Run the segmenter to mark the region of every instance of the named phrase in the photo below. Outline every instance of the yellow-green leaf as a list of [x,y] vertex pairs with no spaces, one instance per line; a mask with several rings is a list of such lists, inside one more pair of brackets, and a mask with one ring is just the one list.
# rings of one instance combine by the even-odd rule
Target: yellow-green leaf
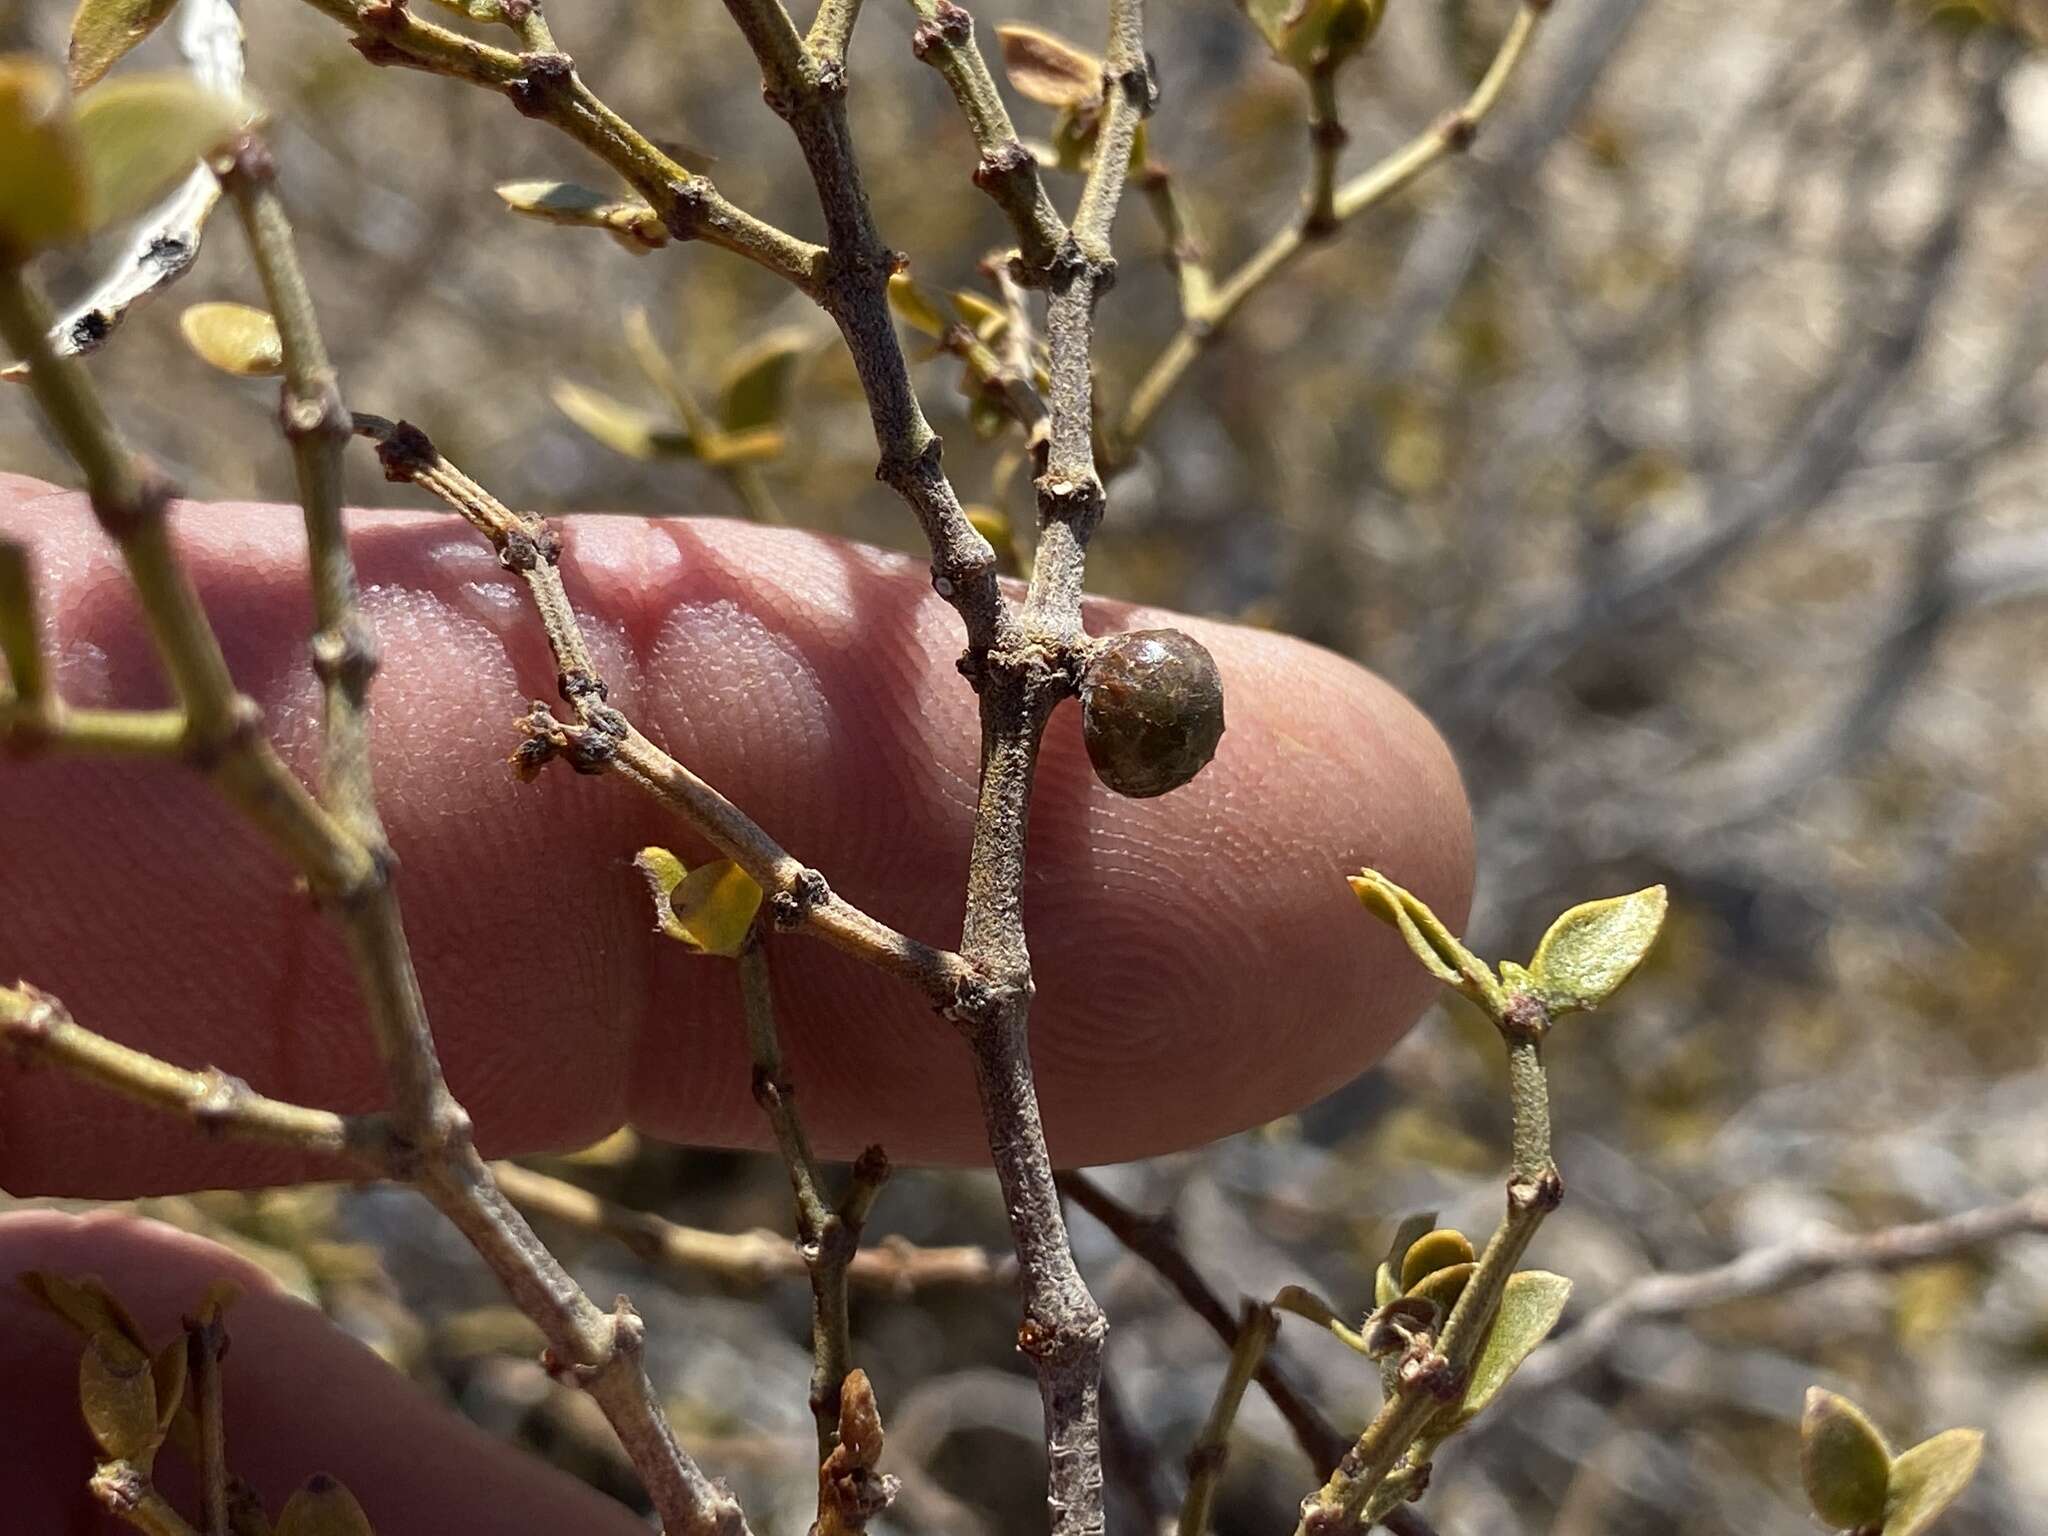
[[526,216],[557,225],[597,228],[610,232],[629,248],[640,252],[665,244],[670,236],[652,206],[636,198],[605,193],[573,183],[545,180],[500,183],[494,190],[510,209]]
[[74,1279],[49,1271],[26,1271],[18,1277],[20,1285],[32,1297],[87,1337],[106,1330],[126,1339],[139,1350],[146,1348],[146,1341],[138,1322],[96,1276],[86,1275]]
[[102,78],[117,61],[147,38],[173,12],[179,0],[81,0],[72,20],[68,49],[69,80],[74,91],[82,91]]
[[1416,958],[1438,979],[1495,1012],[1502,1003],[1498,984],[1489,968],[1461,944],[1423,902],[1376,871],[1365,870],[1347,881],[1366,910],[1397,929]]
[[224,146],[251,118],[249,106],[241,99],[204,88],[186,76],[158,74],[113,80],[81,98],[75,115],[88,173],[91,225],[95,228],[140,214],[165,191],[191,173],[206,156]]
[[80,1360],[79,1401],[85,1423],[107,1458],[139,1461],[149,1455],[160,1439],[156,1390],[150,1356],[130,1339],[108,1328],[92,1333]]
[[1384,9],[1384,0],[1239,0],[1240,6],[1279,60],[1303,71],[1334,68],[1361,50],[1375,32]]
[[324,1473],[314,1475],[288,1500],[274,1527],[274,1536],[374,1536],[371,1525],[357,1500],[339,1481]]
[[996,553],[999,573],[1015,577],[1021,570],[1021,557],[1011,519],[1000,510],[982,505],[969,505],[963,509],[971,525],[987,539]]
[[1439,1323],[1447,1318],[1476,1271],[1476,1264],[1468,1261],[1449,1265],[1429,1272],[1403,1290],[1405,1296],[1430,1302],[1436,1307]]
[[554,180],[530,180],[499,183],[493,190],[513,211],[548,222],[575,224],[602,224],[602,214],[619,204],[617,197],[577,184]]
[[181,1332],[155,1354],[150,1363],[157,1409],[156,1422],[159,1440],[168,1431],[183,1399],[188,1373],[187,1337]]
[[1374,1283],[1374,1307],[1383,1306],[1396,1299],[1401,1293],[1398,1276],[1388,1263],[1383,1262],[1377,1266]]
[[44,248],[83,239],[90,227],[88,179],[63,82],[55,70],[36,59],[19,55],[0,56],[0,260],[23,259]]
[[1030,100],[1057,108],[1090,108],[1101,102],[1102,60],[1042,28],[1008,22],[997,28],[1004,69],[1013,87]]
[[1459,1230],[1440,1228],[1425,1233],[1410,1244],[1401,1262],[1400,1286],[1403,1291],[1410,1291],[1421,1281],[1439,1270],[1472,1263],[1476,1256],[1470,1240]]
[[948,327],[948,322],[938,303],[909,277],[899,273],[889,278],[888,295],[890,305],[903,320],[914,329],[936,339],[944,335]]
[[1845,1398],[1815,1386],[1807,1391],[1800,1427],[1802,1477],[1811,1507],[1824,1523],[1838,1531],[1874,1524],[1884,1517],[1892,1455],[1880,1432],[1857,1406]]
[[721,381],[721,421],[727,432],[741,432],[775,425],[782,420],[790,384],[798,363],[812,346],[812,332],[792,325],[770,331],[730,358]]
[[1984,1435],[1972,1427],[1947,1430],[1901,1453],[1890,1465],[1881,1536],[1921,1536],[1960,1495],[1975,1475],[1982,1456]]
[[672,891],[670,901],[675,923],[695,947],[708,954],[736,957],[745,942],[762,900],[762,889],[733,862],[721,860],[694,870]]
[[689,872],[670,851],[655,846],[641,849],[633,861],[649,884],[660,931],[696,952],[735,957],[744,945],[762,899],[762,889],[732,861],[720,860]]
[[981,341],[992,344],[1007,328],[1010,317],[1004,310],[972,291],[962,290],[951,294],[951,301],[956,312]]
[[1271,1304],[1275,1310],[1293,1314],[1329,1331],[1348,1346],[1360,1353],[1367,1353],[1366,1342],[1362,1334],[1346,1325],[1327,1301],[1312,1291],[1296,1284],[1282,1287]]
[[662,456],[690,455],[696,449],[690,435],[647,412],[628,405],[600,391],[559,379],[551,388],[551,398],[559,410],[586,433],[616,452],[642,461]]
[[669,895],[688,873],[686,866],[668,849],[657,846],[649,846],[639,850],[633,863],[647,883],[660,920],[669,917]]
[[186,342],[201,359],[217,369],[241,377],[271,376],[282,372],[284,364],[281,340],[275,321],[267,311],[234,302],[208,302],[187,307],[180,316],[179,327]]
[[1562,1315],[1573,1287],[1570,1279],[1542,1270],[1518,1271],[1507,1279],[1493,1324],[1473,1363],[1467,1391],[1453,1410],[1433,1428],[1433,1433],[1445,1433],[1469,1421],[1488,1405],[1534,1349],[1548,1336]]
[[1597,1007],[1627,980],[1650,950],[1665,918],[1668,904],[1665,886],[1657,885],[1627,895],[1584,903],[1568,910],[1554,922],[1539,945],[1528,969],[1552,1017]]
[[708,465],[721,468],[757,462],[779,456],[785,447],[786,437],[781,428],[759,427],[747,431],[710,433],[694,444],[695,455]]

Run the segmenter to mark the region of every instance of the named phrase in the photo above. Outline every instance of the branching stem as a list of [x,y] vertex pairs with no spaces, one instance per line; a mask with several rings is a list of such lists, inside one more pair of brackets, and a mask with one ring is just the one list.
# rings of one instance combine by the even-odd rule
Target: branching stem
[[[1340,184],[1334,180],[1342,133],[1313,127],[1315,142],[1305,219],[1283,227],[1200,302],[1189,305],[1185,285],[1182,324],[1134,389],[1111,439],[1112,467],[1121,468],[1142,441],[1158,410],[1244,302],[1309,248],[1357,216],[1381,204],[1441,160],[1469,149],[1523,57],[1550,0],[1524,0],[1482,79],[1463,104],[1367,170]],[[1336,124],[1334,98],[1311,76],[1312,124]]]

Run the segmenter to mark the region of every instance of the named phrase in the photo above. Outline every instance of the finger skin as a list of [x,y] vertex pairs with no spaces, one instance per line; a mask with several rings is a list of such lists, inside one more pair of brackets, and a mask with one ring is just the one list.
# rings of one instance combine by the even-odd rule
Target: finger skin
[[[1473,868],[1469,819],[1454,764],[1422,716],[1383,683],[1339,657],[1284,637],[1098,602],[1090,631],[1177,624],[1211,647],[1223,677],[1228,725],[1215,761],[1187,787],[1152,801],[1121,800],[1094,781],[1071,707],[1049,727],[1032,813],[1025,911],[1038,983],[1031,1039],[1053,1156],[1067,1166],[1122,1160],[1197,1144],[1295,1110],[1373,1063],[1422,1009],[1432,983],[1347,892],[1345,872],[1377,866],[1462,923]],[[524,786],[504,766],[526,700],[553,697],[554,668],[519,585],[459,521],[436,513],[352,513],[350,532],[384,662],[372,693],[376,772],[418,971],[451,1081],[496,1155],[585,1143],[626,1119],[659,1136],[720,1145],[762,1145],[730,964],[690,956],[654,932],[631,852],[661,842],[692,863],[706,852],[681,825],[619,781],[552,768]],[[565,519],[564,576],[619,706],[852,901],[917,938],[956,945],[976,783],[974,699],[956,672],[958,625],[916,562],[817,536],[722,522]],[[187,1064],[219,1064],[270,1094],[353,1111],[384,1096],[340,944],[271,852],[191,772],[166,764],[43,759],[0,764],[0,970],[55,992],[87,1027]],[[803,1116],[828,1156],[880,1141],[898,1161],[986,1160],[967,1051],[910,988],[806,937],[773,943],[778,1009]],[[0,1061],[0,1185],[22,1192],[128,1194],[276,1179],[305,1171],[290,1155],[202,1136],[95,1090]],[[318,725],[300,521],[289,508],[179,504],[172,524],[242,687],[259,699],[290,760],[310,774]],[[60,687],[77,704],[155,705],[169,702],[115,555],[79,497],[0,480],[0,530],[31,543]]]
[[[280,1292],[263,1270],[226,1249],[170,1227],[109,1212],[79,1218],[45,1210],[0,1215],[0,1502],[9,1532],[104,1536],[130,1530],[87,1493],[94,1449],[78,1412],[79,1335],[29,1297],[15,1278],[28,1269],[100,1277],[135,1316],[153,1348],[170,1340],[216,1279],[230,1279],[242,1292],[226,1313],[230,1345],[223,1362],[223,1406],[230,1469],[257,1489],[273,1519],[288,1496],[316,1472],[338,1477],[360,1501],[379,1536],[445,1536],[446,1532],[488,1530],[502,1536],[574,1531],[597,1536],[644,1536],[646,1528],[623,1507],[444,1411],[314,1308]],[[182,1458],[166,1450],[156,1473],[167,1498],[196,1524],[196,1485]]]

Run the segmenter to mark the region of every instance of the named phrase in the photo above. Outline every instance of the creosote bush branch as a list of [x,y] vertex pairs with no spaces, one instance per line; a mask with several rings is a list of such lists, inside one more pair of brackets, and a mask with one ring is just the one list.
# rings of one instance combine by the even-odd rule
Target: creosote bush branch
[[[1035,1369],[1045,1425],[1049,1527],[1058,1536],[1105,1530],[1101,1368],[1108,1324],[1074,1261],[1061,1196],[1093,1214],[1182,1294],[1230,1350],[1224,1379],[1189,1457],[1181,1536],[1209,1529],[1234,1422],[1252,1383],[1269,1393],[1322,1481],[1303,1501],[1296,1536],[1430,1530],[1414,1510],[1440,1449],[1498,1397],[1561,1319],[1571,1282],[1522,1263],[1565,1187],[1554,1157],[1544,1045],[1560,1021],[1605,1004],[1647,954],[1666,913],[1662,886],[1572,908],[1555,921],[1527,965],[1482,962],[1415,896],[1368,870],[1351,886],[1425,968],[1490,1018],[1506,1050],[1511,1130],[1504,1217],[1482,1247],[1425,1217],[1400,1224],[1362,1317],[1295,1285],[1230,1310],[1187,1261],[1166,1221],[1134,1215],[1083,1175],[1053,1175],[1029,1048],[1035,980],[1022,907],[1031,801],[1045,730],[1063,701],[1078,701],[1089,758],[1106,787],[1139,798],[1171,791],[1203,769],[1223,729],[1221,684],[1205,650],[1173,630],[1091,637],[1081,623],[1088,548],[1107,511],[1106,479],[1128,465],[1170,393],[1241,307],[1300,256],[1473,142],[1524,57],[1549,0],[1524,0],[1471,95],[1397,152],[1346,179],[1340,73],[1376,30],[1384,0],[1242,0],[1242,9],[1306,89],[1310,163],[1297,214],[1227,276],[1212,274],[1181,182],[1149,156],[1144,125],[1159,99],[1140,0],[1109,0],[1101,57],[1028,27],[999,28],[1011,83],[1063,115],[1046,162],[1020,136],[965,9],[949,0],[911,0],[910,46],[952,93],[975,145],[974,182],[1004,214],[1017,245],[982,264],[1000,303],[952,320],[914,292],[875,218],[849,116],[849,52],[860,0],[822,0],[806,29],[780,0],[725,0],[814,187],[825,238],[814,244],[751,215],[612,110],[584,83],[535,0],[479,0],[468,19],[509,30],[516,49],[421,19],[403,0],[307,0],[346,28],[363,58],[482,85],[584,145],[631,188],[610,198],[535,182],[499,188],[514,211],[606,231],[641,250],[701,239],[779,275],[835,322],[858,375],[885,481],[922,529],[934,588],[962,622],[961,675],[977,697],[980,763],[959,950],[923,943],[853,905],[615,706],[561,577],[562,538],[542,516],[511,509],[446,460],[417,426],[347,410],[298,261],[270,155],[237,104],[186,100],[174,168],[214,165],[252,254],[268,307],[185,327],[230,372],[275,372],[308,545],[322,739],[313,785],[291,772],[234,679],[164,526],[172,489],[128,449],[83,370],[57,347],[27,259],[92,231],[55,171],[32,188],[49,206],[0,202],[0,334],[24,360],[35,399],[84,474],[99,524],[119,548],[177,701],[156,711],[73,708],[57,692],[41,649],[26,551],[0,540],[0,738],[11,751],[150,756],[198,768],[287,856],[345,940],[386,1080],[385,1107],[352,1116],[268,1097],[221,1069],[190,1070],[95,1034],[29,982],[0,988],[0,1044],[203,1128],[296,1148],[345,1171],[414,1185],[459,1229],[545,1338],[548,1370],[593,1397],[620,1438],[669,1536],[745,1536],[740,1504],[680,1446],[644,1364],[643,1323],[623,1296],[608,1310],[587,1296],[529,1226],[522,1209],[622,1240],[643,1257],[732,1275],[803,1274],[809,1280],[818,1536],[861,1533],[895,1496],[873,1384],[853,1360],[852,1288],[1014,1280],[1023,1301],[1016,1345]],[[721,862],[690,872],[662,848],[640,851],[662,933],[735,970],[756,1097],[789,1176],[796,1244],[695,1232],[477,1153],[468,1116],[447,1086],[415,974],[371,769],[370,702],[379,649],[362,611],[341,507],[342,463],[352,433],[372,440],[387,478],[417,485],[464,517],[524,584],[556,665],[557,703],[531,703],[510,766],[528,780],[558,759],[579,774],[616,774],[717,848]],[[870,1146],[834,1196],[799,1115],[779,1036],[768,965],[784,933],[807,933],[911,984],[960,1035],[972,1064],[1016,1257],[859,1244],[890,1165]],[[164,1536],[259,1536],[224,1446],[219,1306],[154,1358],[111,1301],[76,1287],[59,1306],[88,1336],[80,1405],[103,1453],[92,1489],[131,1525]],[[1752,1254],[1718,1272],[1646,1282],[1537,1355],[1523,1390],[1595,1354],[1628,1322],[2044,1228],[2037,1199],[1921,1226]],[[1815,1390],[1802,1425],[1809,1502],[1835,1528],[1916,1536],[1957,1496],[1976,1468],[1982,1436],[1951,1429],[1898,1453],[1848,1400]],[[1014,550],[963,505],[913,382],[895,318],[907,305],[967,371],[978,405],[1019,428],[1035,484],[1036,542],[1020,597],[997,583]],[[1162,226],[1181,305],[1180,328],[1121,406],[1103,406],[1094,372],[1098,304],[1117,279],[1113,223],[1133,182]],[[1383,1401],[1350,1444],[1268,1356],[1289,1316],[1371,1361]],[[756,517],[779,516],[741,447],[716,459],[709,425],[658,355],[644,317],[628,337],[673,403],[685,437]],[[150,1456],[189,1414],[202,1511],[194,1527],[150,1483]],[[369,1536],[345,1491],[307,1485],[323,1536]],[[1069,217],[1047,187],[1053,159],[1082,180]],[[148,29],[85,54],[95,80]],[[39,82],[23,73],[5,100],[33,103]]]

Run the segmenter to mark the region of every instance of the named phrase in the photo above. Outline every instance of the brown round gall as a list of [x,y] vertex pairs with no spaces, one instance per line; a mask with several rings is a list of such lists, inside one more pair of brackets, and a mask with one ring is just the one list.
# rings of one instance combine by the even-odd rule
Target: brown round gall
[[1097,777],[1110,789],[1133,799],[1162,795],[1189,782],[1212,759],[1224,730],[1223,694],[1217,666],[1208,649],[1178,629],[1131,631],[1105,641],[1091,661],[1081,683],[1084,741]]

